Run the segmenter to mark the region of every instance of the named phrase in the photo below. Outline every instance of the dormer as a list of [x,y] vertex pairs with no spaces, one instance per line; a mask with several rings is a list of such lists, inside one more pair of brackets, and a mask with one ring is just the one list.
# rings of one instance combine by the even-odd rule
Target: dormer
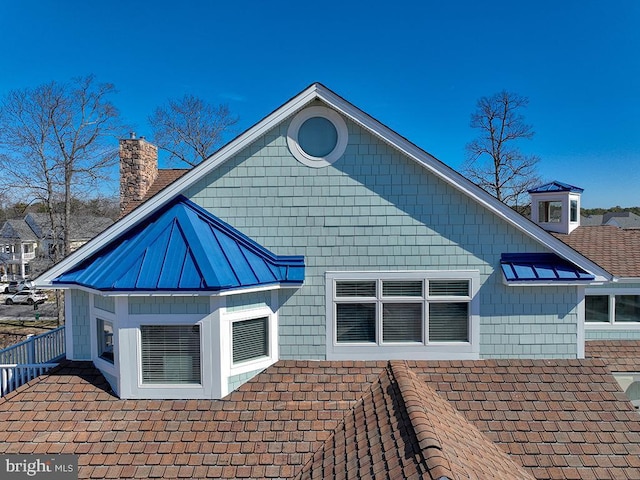
[[578,187],[557,181],[554,181],[535,188],[528,191],[531,197],[531,220],[548,231],[565,234],[569,234],[575,229],[580,226],[580,200],[583,189]]

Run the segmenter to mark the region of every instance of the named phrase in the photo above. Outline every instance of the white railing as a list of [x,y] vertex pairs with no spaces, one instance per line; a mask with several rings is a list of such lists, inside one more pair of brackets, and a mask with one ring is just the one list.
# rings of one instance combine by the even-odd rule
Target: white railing
[[2,350],[0,350],[0,364],[36,364],[52,362],[64,357],[65,353],[65,334],[64,325],[55,329],[36,336],[30,336],[27,340]]
[[0,364],[0,397],[4,396],[37,377],[45,373],[59,364],[54,363],[43,363],[39,364]]
[[6,253],[6,254],[10,261],[17,261],[30,260],[35,258],[37,253],[33,252],[12,252],[10,253]]
[[65,357],[65,334],[64,325],[48,332],[35,336],[31,336],[25,341],[0,351],[0,398],[38,376],[43,374],[57,365],[56,361]]

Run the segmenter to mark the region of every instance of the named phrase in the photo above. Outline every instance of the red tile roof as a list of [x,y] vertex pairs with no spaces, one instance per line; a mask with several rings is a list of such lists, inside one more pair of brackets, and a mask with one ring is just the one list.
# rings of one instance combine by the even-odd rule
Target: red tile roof
[[159,169],[157,178],[156,179],[142,199],[138,201],[132,200],[121,213],[121,217],[126,215],[145,202],[165,188],[191,170],[189,169]]
[[[112,395],[104,378],[88,363],[70,363],[27,384],[0,401],[0,454],[13,453],[29,454],[78,453],[81,478],[322,478],[321,464],[334,469],[338,479],[357,472],[358,478],[408,478],[421,471],[453,478],[533,478],[543,479],[640,478],[640,421],[601,360],[574,360],[544,361],[506,360],[465,362],[338,362],[280,361],[222,400],[120,400]],[[510,455],[504,456],[491,442]]]
[[604,360],[612,372],[640,372],[640,340],[590,340],[585,342],[585,354],[587,358],[599,358]]
[[580,226],[569,235],[561,234],[552,234],[556,237],[612,274],[618,277],[640,277],[640,230],[627,230],[612,226]]

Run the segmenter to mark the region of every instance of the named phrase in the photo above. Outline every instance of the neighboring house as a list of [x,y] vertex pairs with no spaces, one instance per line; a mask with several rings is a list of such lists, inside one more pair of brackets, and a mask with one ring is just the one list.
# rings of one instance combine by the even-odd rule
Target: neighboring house
[[29,262],[35,258],[38,244],[38,239],[34,233],[23,220],[6,220],[0,229],[0,250],[4,255],[0,259],[3,263],[4,267],[4,280],[10,280],[23,279],[29,276],[31,272]]
[[[69,227],[70,247],[71,251],[75,251],[78,248],[113,224],[113,220],[107,217],[87,215],[72,215]],[[48,255],[52,255],[55,249],[64,250],[63,241],[64,241],[62,227],[51,227],[51,219],[49,215],[44,213],[28,213],[25,217],[25,221],[36,234],[39,240],[40,249]],[[58,226],[63,224],[62,215],[56,215],[55,218]]]
[[[49,215],[41,213],[29,213],[22,219],[7,220],[0,230],[0,247],[1,251],[0,264],[3,268],[2,274],[5,280],[25,279],[32,275],[33,265],[37,264],[35,269],[36,273],[43,267],[37,262],[51,257],[55,248],[63,249],[63,238],[60,229],[56,236],[53,231]],[[75,250],[114,223],[108,217],[84,216],[74,216],[71,220],[70,228],[71,250]]]
[[[142,138],[121,140],[121,187],[123,218],[35,280],[41,286],[65,289],[67,357],[72,362],[22,388],[0,404],[0,451],[19,453],[79,453],[82,477],[305,478],[640,478],[640,421],[602,359],[585,359],[585,292],[620,283],[619,274],[567,243],[579,232],[580,189],[556,182],[532,192],[534,221],[525,218],[322,85],[313,84],[190,171],[158,172],[156,149]],[[30,411],[47,413],[29,415],[20,407],[23,399],[32,402]]]
[[595,226],[608,225],[618,227],[624,229],[640,229],[640,216],[632,212],[608,212],[608,213],[601,215],[596,214],[587,216],[581,216],[581,226]]

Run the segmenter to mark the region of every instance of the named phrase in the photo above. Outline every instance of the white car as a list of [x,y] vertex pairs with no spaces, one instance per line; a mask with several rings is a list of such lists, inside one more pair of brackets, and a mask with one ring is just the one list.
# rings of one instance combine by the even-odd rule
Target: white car
[[40,290],[32,290],[26,289],[12,295],[5,300],[5,305],[22,304],[26,304],[31,305],[43,303],[47,300],[46,294]]

